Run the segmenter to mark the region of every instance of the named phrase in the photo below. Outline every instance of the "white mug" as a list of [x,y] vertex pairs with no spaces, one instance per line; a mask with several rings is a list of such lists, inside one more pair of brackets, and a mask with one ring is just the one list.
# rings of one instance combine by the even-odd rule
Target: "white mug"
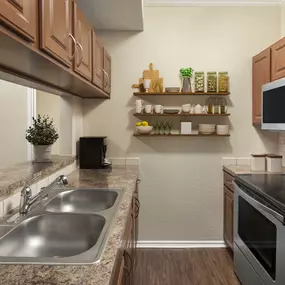
[[182,111],[185,113],[190,113],[191,109],[191,104],[184,104],[186,105],[182,105]]
[[154,108],[156,114],[161,114],[163,111],[163,106],[161,105],[155,105]]
[[143,100],[136,100],[136,113],[140,114],[140,112],[141,114],[144,108],[143,105]]
[[202,106],[199,104],[198,103],[195,107],[195,114],[202,114],[203,110]]
[[153,106],[151,105],[145,105],[144,109],[145,111],[146,112],[144,113],[151,114],[153,110]]

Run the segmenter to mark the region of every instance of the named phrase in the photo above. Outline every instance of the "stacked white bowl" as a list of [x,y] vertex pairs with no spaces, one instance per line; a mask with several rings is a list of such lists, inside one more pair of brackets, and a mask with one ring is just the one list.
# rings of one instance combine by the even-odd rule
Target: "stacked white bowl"
[[229,126],[227,125],[217,125],[217,135],[228,135],[229,133]]
[[216,125],[214,124],[199,124],[199,133],[204,134],[213,134],[215,133],[215,129]]

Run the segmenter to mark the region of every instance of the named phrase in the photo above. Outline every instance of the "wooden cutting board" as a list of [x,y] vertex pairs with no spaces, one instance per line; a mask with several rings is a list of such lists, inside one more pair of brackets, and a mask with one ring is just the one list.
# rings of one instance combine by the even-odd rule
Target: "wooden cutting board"
[[159,78],[159,70],[155,70],[153,69],[153,65],[151,62],[149,65],[149,70],[144,70],[143,73],[143,78],[146,79],[155,79]]

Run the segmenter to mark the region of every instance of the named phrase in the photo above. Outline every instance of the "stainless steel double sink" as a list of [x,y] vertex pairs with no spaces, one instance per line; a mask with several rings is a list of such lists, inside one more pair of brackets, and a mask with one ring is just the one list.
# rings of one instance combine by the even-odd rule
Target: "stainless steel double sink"
[[48,197],[39,202],[31,211],[28,215],[19,218],[16,223],[7,223],[7,219],[0,221],[0,264],[91,264],[99,261],[105,246],[109,230],[122,194],[122,189],[101,189],[54,189],[49,192]]

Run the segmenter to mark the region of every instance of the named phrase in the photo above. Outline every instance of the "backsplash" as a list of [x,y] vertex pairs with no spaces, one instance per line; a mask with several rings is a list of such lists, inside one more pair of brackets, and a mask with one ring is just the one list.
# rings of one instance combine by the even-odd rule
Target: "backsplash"
[[279,135],[279,154],[282,155],[283,159],[282,157],[282,165],[285,166],[285,132],[280,132]]

